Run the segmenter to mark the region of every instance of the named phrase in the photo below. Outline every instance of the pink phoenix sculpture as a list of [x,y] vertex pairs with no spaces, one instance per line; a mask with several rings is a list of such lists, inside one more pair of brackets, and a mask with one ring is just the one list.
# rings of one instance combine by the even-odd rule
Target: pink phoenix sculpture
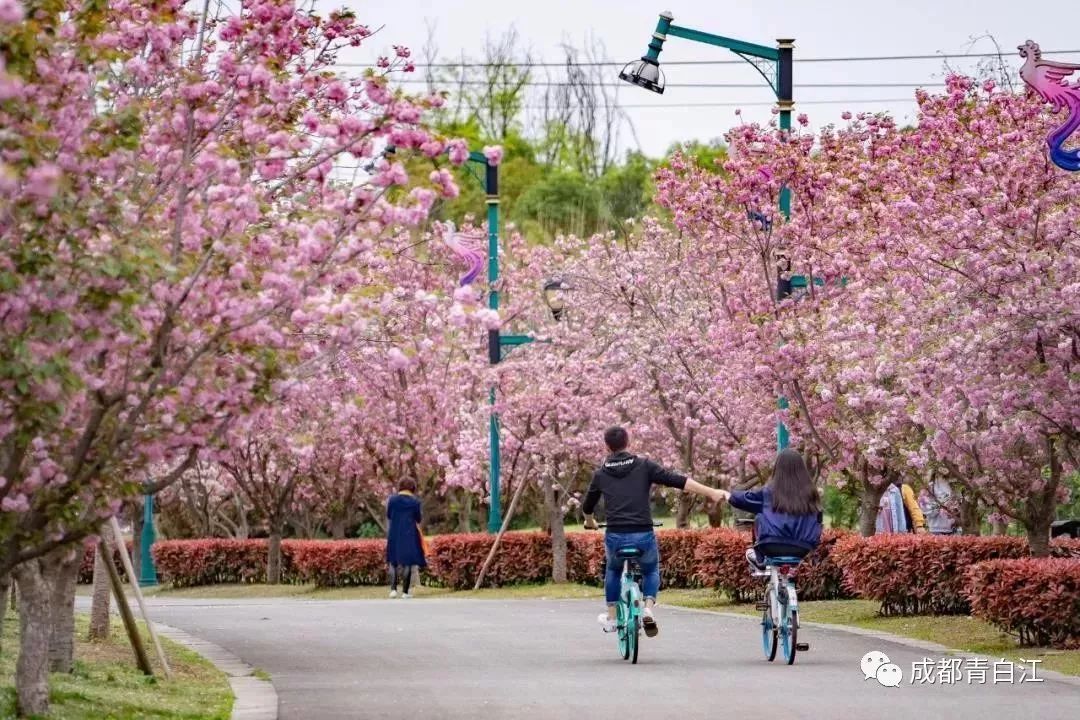
[[472,283],[481,273],[484,257],[478,250],[461,242],[453,222],[448,221],[445,226],[444,235],[444,242],[453,252],[463,259],[468,269],[464,275],[460,278],[459,285],[463,287]]
[[1080,149],[1064,149],[1063,144],[1080,126],[1080,81],[1071,84],[1064,79],[1080,69],[1080,65],[1042,59],[1039,44],[1029,40],[1018,48],[1019,55],[1026,60],[1020,70],[1020,75],[1026,84],[1056,111],[1067,109],[1068,113],[1064,123],[1049,134],[1047,138],[1050,160],[1063,169],[1072,172],[1080,171]]

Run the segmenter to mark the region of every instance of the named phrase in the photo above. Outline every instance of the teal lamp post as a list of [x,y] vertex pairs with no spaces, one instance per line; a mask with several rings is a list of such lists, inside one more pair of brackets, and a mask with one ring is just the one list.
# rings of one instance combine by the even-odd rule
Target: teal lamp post
[[[790,130],[793,104],[793,39],[778,39],[775,46],[766,46],[704,32],[673,24],[674,17],[669,10],[661,13],[645,55],[638,60],[627,64],[620,73],[620,79],[659,94],[664,94],[665,78],[659,66],[659,56],[665,41],[671,36],[727,49],[745,60],[754,67],[773,91],[777,99],[780,130]],[[806,277],[797,275],[778,288],[779,300],[786,296],[779,293],[785,288],[789,293],[796,288],[806,288]],[[786,187],[781,189],[779,207],[785,218],[790,217],[791,191]],[[789,440],[788,431],[783,422],[777,422],[777,445],[780,450],[786,448]],[[780,409],[788,408],[787,398],[780,397],[777,404]]]
[[154,529],[153,500],[154,496],[148,493],[144,495],[143,525],[140,540],[140,560],[139,585],[143,587],[156,586],[158,582],[156,569],[151,552],[152,546],[156,540],[156,534]]

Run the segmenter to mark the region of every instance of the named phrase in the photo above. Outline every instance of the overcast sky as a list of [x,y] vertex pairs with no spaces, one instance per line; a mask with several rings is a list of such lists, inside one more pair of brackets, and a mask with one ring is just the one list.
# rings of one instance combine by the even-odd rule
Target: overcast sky
[[[497,36],[513,25],[536,60],[558,61],[564,41],[581,47],[589,37],[602,44],[608,59],[625,62],[643,55],[660,11],[672,10],[676,24],[770,46],[779,37],[795,37],[795,111],[808,113],[813,126],[838,121],[842,111],[888,111],[898,118],[912,117],[914,87],[816,88],[807,84],[892,83],[931,86],[942,83],[943,60],[856,62],[798,62],[802,58],[995,52],[991,40],[971,41],[988,33],[998,40],[1013,69],[1021,64],[1015,46],[1030,38],[1040,43],[1044,51],[1080,50],[1076,1],[1054,0],[1027,3],[1016,0],[902,0],[892,3],[874,3],[863,0],[766,0],[733,2],[694,0],[377,0],[364,2],[349,3],[366,25],[386,28],[371,42],[346,59],[367,62],[397,43],[411,47],[418,58],[429,37],[425,19],[435,24],[434,38],[442,57],[458,59],[462,52],[477,59],[486,36]],[[740,106],[745,120],[768,120],[773,94],[752,67],[744,63],[706,66],[666,66],[668,89],[662,97],[622,83],[617,97],[633,124],[637,140],[625,132],[622,147],[639,148],[654,157],[678,140],[717,138],[739,121],[734,106],[685,106],[696,103],[730,103]],[[737,59],[727,51],[671,37],[665,45],[661,61]],[[754,88],[694,88],[670,86],[689,83],[746,83]],[[955,67],[972,70],[975,61],[953,60]],[[319,0],[320,10],[341,5],[340,1]],[[1057,56],[1064,61],[1080,62],[1080,54]]]

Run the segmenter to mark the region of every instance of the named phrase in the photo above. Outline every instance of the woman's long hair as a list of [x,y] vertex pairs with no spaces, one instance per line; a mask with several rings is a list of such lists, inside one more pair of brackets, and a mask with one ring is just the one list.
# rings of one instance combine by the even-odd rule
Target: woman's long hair
[[773,509],[780,513],[792,515],[806,515],[820,512],[820,495],[812,480],[801,454],[791,449],[785,449],[777,455],[773,475],[768,485],[771,491],[771,504]]

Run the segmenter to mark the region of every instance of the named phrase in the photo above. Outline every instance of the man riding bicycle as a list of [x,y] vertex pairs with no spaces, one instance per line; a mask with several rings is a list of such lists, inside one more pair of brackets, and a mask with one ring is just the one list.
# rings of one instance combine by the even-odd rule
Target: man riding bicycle
[[616,426],[605,430],[604,441],[610,454],[595,471],[583,505],[586,529],[596,529],[597,525],[593,513],[600,498],[604,500],[607,528],[605,538],[606,563],[605,588],[607,611],[598,618],[605,632],[616,632],[616,610],[621,584],[621,568],[617,555],[618,549],[628,547],[636,548],[640,554],[639,564],[643,575],[645,606],[642,616],[642,623],[647,636],[652,637],[659,633],[654,610],[660,582],[659,565],[659,551],[653,527],[650,496],[653,485],[663,485],[704,496],[717,503],[725,496],[721,491],[705,486],[677,473],[668,470],[645,458],[638,457],[628,452],[629,436],[624,428]]

